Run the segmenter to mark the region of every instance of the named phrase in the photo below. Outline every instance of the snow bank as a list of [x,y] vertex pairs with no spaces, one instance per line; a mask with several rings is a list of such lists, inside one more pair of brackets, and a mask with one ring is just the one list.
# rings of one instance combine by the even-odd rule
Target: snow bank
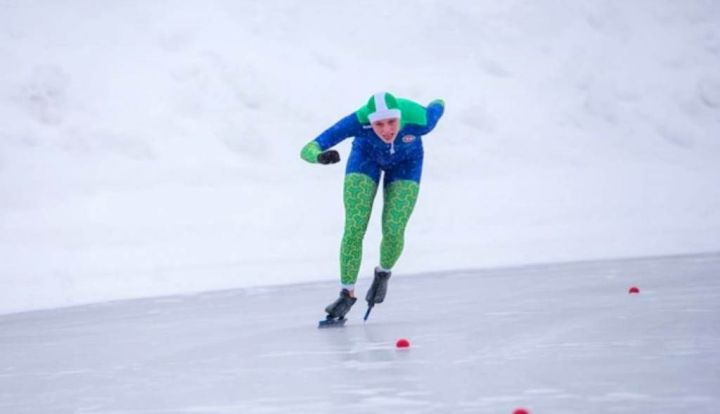
[[[0,295],[0,313],[125,298],[247,286],[335,279],[342,220],[341,188],[343,167],[308,166],[297,157],[301,146],[380,89],[423,102],[442,96],[448,110],[438,129],[426,139],[426,163],[420,200],[408,230],[406,251],[396,271],[406,273],[440,269],[720,250],[720,53],[720,5],[705,1],[565,2],[552,0],[480,1],[363,2],[241,1],[103,4],[76,0],[59,3],[40,1],[4,2],[0,7]],[[375,214],[367,238],[363,278],[378,260],[379,214]],[[347,156],[348,141],[338,148]]]

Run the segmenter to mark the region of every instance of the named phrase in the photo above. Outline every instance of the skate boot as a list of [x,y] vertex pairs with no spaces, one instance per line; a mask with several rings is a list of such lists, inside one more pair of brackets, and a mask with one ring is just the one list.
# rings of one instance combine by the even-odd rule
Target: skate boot
[[383,271],[376,267],[374,273],[374,279],[371,286],[368,291],[366,295],[366,300],[371,308],[374,304],[378,304],[383,302],[385,298],[387,291],[388,280],[391,276],[391,271]]
[[350,310],[355,303],[357,298],[350,296],[350,292],[346,289],[342,289],[339,298],[325,308],[325,310],[328,314],[328,319],[335,318],[340,319],[344,319],[344,317]]

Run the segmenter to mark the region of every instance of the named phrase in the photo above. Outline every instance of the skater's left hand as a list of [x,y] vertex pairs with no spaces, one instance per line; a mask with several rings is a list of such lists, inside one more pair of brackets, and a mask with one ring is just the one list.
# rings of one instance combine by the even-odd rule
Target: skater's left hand
[[336,163],[340,161],[340,156],[337,150],[329,150],[321,153],[317,156],[318,163],[326,165]]

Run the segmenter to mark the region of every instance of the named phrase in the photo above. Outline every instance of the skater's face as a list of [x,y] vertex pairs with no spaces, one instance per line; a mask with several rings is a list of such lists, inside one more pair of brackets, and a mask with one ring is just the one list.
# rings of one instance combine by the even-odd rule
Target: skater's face
[[377,136],[387,143],[391,143],[395,139],[397,135],[399,130],[400,122],[399,118],[392,118],[390,119],[380,120],[372,123],[373,130]]

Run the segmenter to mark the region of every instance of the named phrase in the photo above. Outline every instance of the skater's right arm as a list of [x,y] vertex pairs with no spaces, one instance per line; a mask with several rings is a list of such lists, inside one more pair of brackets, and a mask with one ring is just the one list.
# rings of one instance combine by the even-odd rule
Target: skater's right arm
[[355,136],[362,131],[362,127],[355,113],[353,113],[341,119],[341,120],[304,146],[301,152],[301,158],[310,163],[332,164],[340,161],[339,152],[330,149],[348,137]]

